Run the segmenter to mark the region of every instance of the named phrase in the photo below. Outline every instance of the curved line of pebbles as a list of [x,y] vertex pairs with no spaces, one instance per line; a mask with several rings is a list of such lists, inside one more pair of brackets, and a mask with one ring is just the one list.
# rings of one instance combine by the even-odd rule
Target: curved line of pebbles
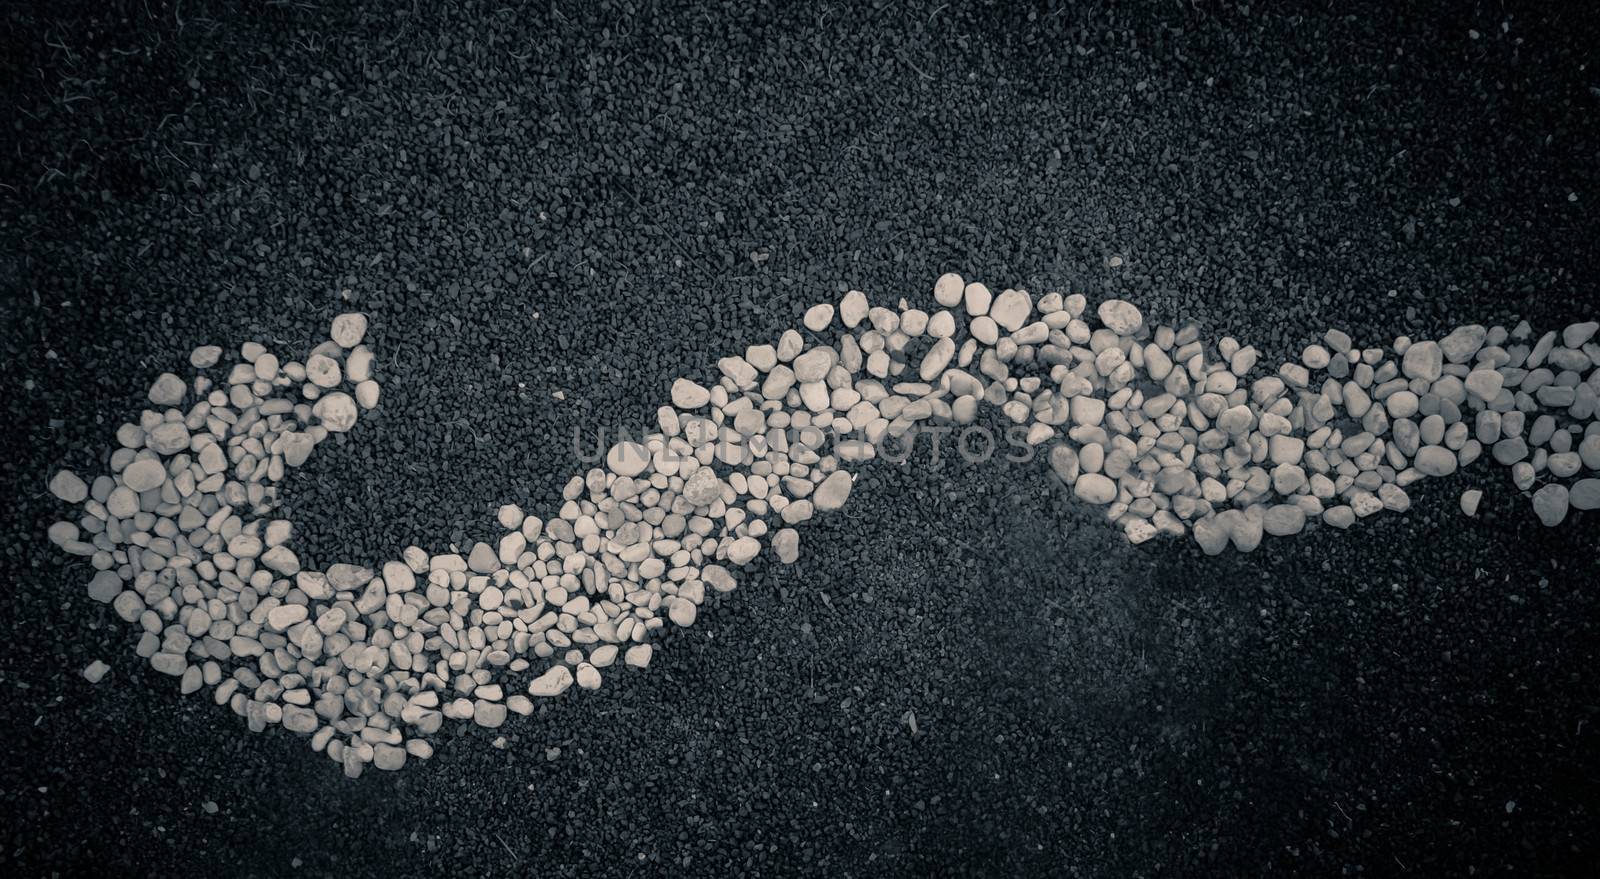
[[[919,424],[972,425],[983,402],[997,407],[1078,498],[1100,506],[1131,542],[1190,533],[1206,553],[1253,550],[1266,535],[1292,535],[1314,520],[1340,529],[1381,510],[1407,510],[1406,486],[1427,476],[1445,476],[1490,452],[1525,492],[1545,525],[1600,505],[1600,478],[1558,481],[1600,468],[1600,352],[1593,320],[1533,338],[1529,327],[1462,326],[1442,339],[1360,349],[1337,329],[1271,374],[1253,378],[1258,352],[1227,337],[1208,350],[1195,327],[1149,327],[1135,305],[1115,298],[1098,304],[1091,328],[1085,296],[991,290],[948,273],[932,289],[938,310],[874,307],[858,290],[804,313],[811,344],[798,330],[720,361],[715,385],[677,378],[652,434],[615,443],[599,466],[565,485],[563,507],[547,522],[508,503],[496,515],[505,535],[462,556],[410,547],[374,568],[344,563],[306,571],[291,547],[292,523],[272,518],[278,482],[331,433],[348,431],[380,398],[363,314],[342,314],[304,361],[286,361],[250,342],[222,379],[210,379],[224,352],[209,345],[191,353],[196,379],[161,374],[137,423],[122,424],[108,470],[90,485],[64,469],[48,482],[55,497],[83,507],[80,519],[53,524],[48,538],[97,569],[86,591],[144,630],[136,652],[191,693],[207,687],[257,732],[276,724],[305,736],[354,778],[369,764],[390,771],[433,754],[429,740],[447,718],[493,729],[574,686],[594,690],[612,665],[649,666],[657,629],[693,625],[708,593],[735,589],[734,569],[754,561],[766,540],[782,563],[799,557],[799,524],[846,503],[854,480],[843,467],[872,459],[890,438],[913,443]],[[98,682],[110,668],[98,659],[83,674]],[[1461,508],[1473,515],[1482,492],[1469,489]],[[531,678],[520,693],[503,683],[514,674]]]

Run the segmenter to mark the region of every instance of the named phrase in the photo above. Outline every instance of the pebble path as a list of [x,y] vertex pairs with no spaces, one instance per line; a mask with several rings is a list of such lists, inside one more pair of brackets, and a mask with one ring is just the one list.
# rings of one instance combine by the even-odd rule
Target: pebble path
[[[1363,348],[1336,329],[1272,372],[1259,368],[1257,350],[1226,336],[1209,347],[1194,327],[1149,326],[1134,303],[1109,298],[1091,312],[1085,296],[1002,291],[946,273],[933,285],[934,310],[875,306],[858,290],[805,311],[799,329],[719,360],[714,385],[677,378],[653,432],[611,444],[600,466],[567,482],[561,509],[545,520],[508,503],[496,512],[504,536],[459,555],[409,547],[382,563],[305,569],[292,547],[293,523],[273,517],[280,481],[332,433],[348,432],[381,398],[364,314],[335,317],[327,340],[296,361],[247,342],[227,367],[219,346],[195,348],[192,380],[164,372],[149,388],[150,408],[118,429],[107,472],[89,482],[65,469],[48,479],[49,492],[82,512],[49,527],[49,541],[93,566],[86,592],[144,630],[136,653],[190,694],[206,689],[258,731],[281,724],[358,777],[367,765],[391,771],[433,754],[430,740],[448,719],[493,729],[574,687],[595,690],[616,666],[648,667],[659,628],[694,626],[709,594],[736,589],[736,571],[769,550],[783,564],[798,559],[801,524],[848,502],[854,467],[928,435],[953,441],[978,428],[981,405],[997,407],[1010,442],[1037,452],[1078,499],[1098,506],[1130,542],[1190,534],[1206,554],[1254,550],[1263,539],[1409,509],[1406,486],[1492,457],[1547,526],[1599,505],[1600,457],[1600,325],[1593,320],[1535,336],[1530,326],[1460,326],[1442,339]],[[1482,489],[1461,495],[1462,514],[1476,515]],[[99,683],[112,669],[96,659],[82,674]]]

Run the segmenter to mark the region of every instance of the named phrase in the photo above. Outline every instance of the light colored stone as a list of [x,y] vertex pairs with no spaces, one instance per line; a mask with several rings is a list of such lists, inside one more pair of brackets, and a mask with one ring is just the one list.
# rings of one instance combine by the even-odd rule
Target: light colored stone
[[992,303],[993,296],[988,287],[980,282],[971,282],[966,285],[963,292],[963,301],[969,317],[974,317],[986,315]]
[[684,499],[694,507],[704,507],[714,502],[721,496],[725,485],[710,467],[702,466],[694,471],[685,482],[682,495]]
[[1135,336],[1143,326],[1143,317],[1141,311],[1131,303],[1120,299],[1109,299],[1100,303],[1097,309],[1097,314],[1102,325],[1123,336]]
[[147,395],[150,402],[157,406],[169,407],[181,404],[186,394],[187,389],[182,379],[171,373],[167,372],[161,374],[151,386]]
[[1573,483],[1569,490],[1569,503],[1572,508],[1586,511],[1600,508],[1600,478],[1584,478]]
[[839,315],[841,322],[846,328],[854,329],[866,318],[871,304],[863,292],[855,290],[846,293],[841,300],[839,307]]
[[541,697],[552,697],[557,696],[566,691],[574,682],[573,673],[565,666],[556,664],[529,683],[527,691],[530,696]]
[[650,467],[651,454],[646,446],[632,441],[624,441],[613,445],[607,454],[606,460],[608,469],[617,476],[636,477]]
[[88,496],[88,487],[81,478],[71,471],[63,469],[56,472],[48,484],[49,491],[58,499],[67,503],[77,504],[86,500]]
[[355,312],[338,315],[332,321],[330,327],[330,339],[344,349],[350,349],[361,343],[368,328],[368,319],[366,314]]
[[129,464],[122,472],[123,481],[133,492],[143,492],[159,486],[166,481],[167,473],[160,459],[140,459]]
[[1027,322],[1032,310],[1032,300],[1027,292],[1008,288],[995,298],[988,311],[988,316],[1007,332],[1014,332],[1022,328]]
[[1442,374],[1443,354],[1438,344],[1433,341],[1421,341],[1408,346],[1402,359],[1402,369],[1405,377],[1430,382],[1439,379]]
[[799,559],[799,533],[793,527],[786,527],[777,531],[772,540],[772,546],[780,562],[790,565]]
[[707,405],[710,399],[710,391],[703,386],[687,378],[677,378],[671,388],[671,397],[674,407],[685,410],[695,410]]
[[1074,493],[1080,499],[1090,503],[1101,505],[1108,504],[1116,499],[1118,492],[1116,483],[1102,473],[1084,473],[1079,475],[1074,485]]
[[817,512],[830,512],[840,509],[847,501],[854,481],[848,472],[840,470],[831,474],[817,486],[812,496],[813,503]]
[[1444,477],[1454,473],[1458,465],[1458,461],[1454,452],[1444,446],[1434,445],[1428,445],[1419,449],[1414,462],[1416,469],[1426,475],[1434,477]]
[[637,668],[647,668],[653,656],[653,646],[647,643],[633,645],[624,653],[624,660],[626,665]]
[[727,559],[732,564],[740,566],[748,564],[759,554],[761,546],[759,541],[755,537],[745,536],[737,539],[728,546]]
[[835,312],[834,306],[829,303],[820,303],[809,308],[804,314],[802,323],[809,330],[813,332],[821,332],[832,323]]
[[370,378],[359,383],[355,386],[353,394],[358,405],[365,410],[371,410],[376,408],[379,402],[381,394],[381,389],[378,383]]
[[950,272],[942,275],[937,279],[934,288],[934,298],[942,307],[951,308],[961,303],[966,285],[962,276],[956,273]]
[[332,392],[319,398],[313,407],[313,413],[330,432],[346,432],[352,429],[358,417],[357,403],[345,392]]
[[702,569],[701,578],[704,583],[711,586],[715,591],[724,593],[732,591],[736,588],[737,582],[730,572],[725,568],[719,565],[709,564]]
[[1460,507],[1462,511],[1466,516],[1471,517],[1476,516],[1478,511],[1483,494],[1482,490],[1474,489],[1468,489],[1463,492],[1460,498]]
[[1570,503],[1570,493],[1566,486],[1556,483],[1552,483],[1544,486],[1534,493],[1532,500],[1533,509],[1542,523],[1548,527],[1554,527],[1561,524],[1566,518]]

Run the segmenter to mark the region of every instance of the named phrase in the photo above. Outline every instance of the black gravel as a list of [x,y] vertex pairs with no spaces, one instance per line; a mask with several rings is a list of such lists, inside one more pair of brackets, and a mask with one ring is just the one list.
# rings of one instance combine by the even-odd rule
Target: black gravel
[[[380,411],[290,479],[290,508],[312,562],[377,560],[412,541],[436,549],[489,536],[501,501],[548,513],[576,462],[574,428],[648,420],[677,374],[709,376],[716,358],[795,326],[804,307],[850,288],[927,301],[934,276],[950,268],[1000,285],[1126,295],[1158,321],[1197,320],[1282,358],[1334,325],[1369,343],[1527,316],[1542,328],[1596,315],[1600,189],[1600,16],[1577,3],[1093,4],[432,3],[360,10],[345,3],[92,2],[0,10],[6,135],[0,147],[0,277],[4,284],[3,562],[3,851],[9,875],[641,875],[1038,876],[1581,874],[1600,854],[1600,732],[1594,513],[1547,531],[1492,465],[1413,490],[1414,512],[1210,559],[1175,541],[1130,547],[1031,466],[872,467],[846,510],[809,527],[797,566],[760,564],[691,631],[668,638],[648,673],[615,674],[599,693],[558,699],[510,726],[504,751],[482,730],[449,731],[428,764],[351,781],[290,733],[249,734],[240,720],[140,665],[132,629],[82,593],[87,574],[43,543],[44,528],[64,512],[43,486],[58,465],[93,471],[150,380],[202,342],[305,347],[341,309],[369,311],[385,392]],[[1473,481],[1488,490],[1479,519],[1461,518],[1455,497]],[[98,687],[78,675],[96,657],[114,668]]]

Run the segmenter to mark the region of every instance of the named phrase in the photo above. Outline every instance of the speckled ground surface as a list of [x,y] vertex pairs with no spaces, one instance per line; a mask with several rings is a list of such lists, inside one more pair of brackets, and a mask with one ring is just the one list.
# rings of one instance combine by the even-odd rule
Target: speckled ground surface
[[[1368,343],[1526,317],[1542,328],[1596,314],[1600,21],[1574,4],[1361,4],[1288,13],[1258,5],[837,4],[423,3],[391,9],[153,2],[5,7],[0,76],[8,110],[0,143],[4,520],[7,613],[0,615],[3,855],[18,875],[827,875],[834,876],[1559,875],[1593,862],[1600,819],[1594,514],[1543,530],[1502,470],[1484,466],[1415,489],[1413,511],[1212,559],[1175,541],[1130,547],[1033,466],[870,467],[845,511],[809,526],[798,565],[761,564],[690,631],[667,638],[651,667],[508,724],[504,751],[481,729],[448,733],[429,763],[354,781],[281,729],[250,736],[239,719],[141,666],[132,629],[82,594],[86,574],[43,542],[60,509],[43,484],[63,464],[91,471],[152,378],[200,343],[305,345],[342,309],[368,311],[384,384],[382,409],[295,474],[287,489],[309,561],[376,560],[413,541],[434,549],[489,536],[499,502],[547,513],[577,462],[570,437],[599,420],[647,421],[677,375],[709,376],[717,356],[777,337],[810,304],[858,287],[880,301],[927,298],[937,273],[1136,300],[1155,321],[1198,320],[1281,359],[1333,325]],[[1479,519],[1461,518],[1455,499],[1469,483],[1487,489]],[[96,657],[113,666],[97,687],[77,674]]]

